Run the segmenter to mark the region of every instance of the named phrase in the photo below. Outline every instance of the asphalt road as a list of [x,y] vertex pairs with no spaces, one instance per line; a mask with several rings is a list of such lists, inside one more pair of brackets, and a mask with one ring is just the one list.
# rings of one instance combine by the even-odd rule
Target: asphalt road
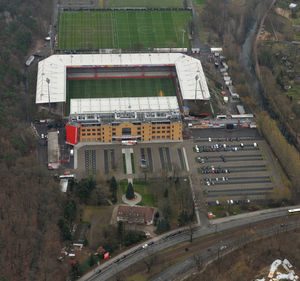
[[[94,271],[87,274],[79,279],[81,281],[103,281],[109,279],[128,267],[140,261],[144,258],[156,252],[158,252],[182,242],[189,240],[189,230],[183,227],[182,229],[171,232],[162,236],[155,237],[151,240],[147,241],[147,243],[153,242],[155,243],[145,249],[141,248],[142,244],[132,248],[113,258],[104,264],[97,267]],[[292,207],[286,207],[275,209],[270,209],[244,214],[214,220],[208,225],[195,228],[193,237],[195,238],[219,232],[240,226],[252,224],[261,221],[274,218],[287,216],[288,214],[287,210],[291,208],[299,208],[300,206],[294,206]],[[169,279],[156,279],[159,280],[171,280]]]
[[[219,257],[229,253],[241,246],[254,240],[257,236],[260,238],[276,234],[276,233],[291,230],[300,227],[299,219],[298,221],[294,221],[288,222],[284,225],[276,225],[255,231],[256,236],[244,237],[240,237],[228,240],[222,241],[220,243],[216,243],[213,247],[206,248],[197,253],[203,263],[207,263],[217,259]],[[149,280],[152,281],[168,281],[173,280],[173,278],[183,274],[187,272],[195,267],[195,261],[193,257],[190,257],[182,261],[173,265],[162,272],[158,275]]]

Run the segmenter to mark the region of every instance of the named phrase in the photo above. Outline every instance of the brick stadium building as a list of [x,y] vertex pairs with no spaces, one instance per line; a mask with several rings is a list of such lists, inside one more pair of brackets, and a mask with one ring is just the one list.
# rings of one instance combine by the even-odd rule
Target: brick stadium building
[[62,114],[66,116],[67,88],[66,84],[67,79],[86,79],[121,78],[174,77],[177,97],[166,97],[162,96],[148,97],[95,98],[70,99],[68,118],[69,122],[66,127],[67,131],[67,143],[74,145],[85,142],[94,142],[111,143],[123,141],[156,141],[182,140],[182,116],[184,102],[193,100],[204,102],[208,101],[210,97],[206,81],[200,61],[196,59],[181,53],[150,53],[146,54],[89,54],[53,55],[39,63],[37,81],[36,104],[52,104],[61,110]]

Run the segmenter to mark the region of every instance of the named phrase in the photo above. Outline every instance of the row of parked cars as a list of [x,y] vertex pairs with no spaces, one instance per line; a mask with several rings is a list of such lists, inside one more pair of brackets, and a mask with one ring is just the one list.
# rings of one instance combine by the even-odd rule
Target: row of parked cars
[[[240,205],[238,204],[243,203],[247,204],[251,203],[251,200],[250,199],[242,200],[235,200],[229,199],[225,201],[227,202],[226,203],[230,205],[235,205],[233,204]],[[218,200],[214,201],[216,202],[209,202],[206,204],[211,205],[221,205],[221,202]]]
[[230,173],[230,170],[228,169],[223,168],[219,167],[209,166],[205,166],[200,168],[201,169],[201,173],[204,174],[217,174],[226,173],[224,174]]
[[229,178],[227,177],[222,177],[218,178],[218,177],[216,178],[204,178],[204,184],[208,186],[213,185],[214,185],[219,182],[224,182],[229,180]]
[[221,144],[217,144],[209,146],[203,146],[195,145],[195,150],[197,153],[204,152],[213,152],[218,151],[216,152],[223,151],[237,151],[239,148],[242,149],[245,147],[257,147],[257,143],[249,144],[240,143],[238,146],[236,145]]

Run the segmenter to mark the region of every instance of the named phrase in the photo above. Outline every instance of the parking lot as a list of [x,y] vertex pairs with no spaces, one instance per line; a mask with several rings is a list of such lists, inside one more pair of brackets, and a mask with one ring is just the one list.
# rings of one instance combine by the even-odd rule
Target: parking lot
[[[161,178],[162,175],[167,176],[175,175],[183,176],[187,170],[185,160],[183,154],[183,149],[184,143],[180,142],[174,142],[170,143],[159,143],[139,144],[129,147],[133,149],[134,163],[134,178],[143,178],[146,172],[151,178]],[[123,167],[122,148],[128,148],[128,146],[118,144],[100,145],[85,145],[77,149],[78,164],[77,168],[83,176],[89,174],[98,174],[110,176],[114,175],[119,178],[127,177],[125,176]],[[189,144],[190,147],[193,144]]]
[[241,200],[261,200],[270,197],[274,188],[278,184],[277,180],[273,176],[276,172],[273,165],[270,165],[271,162],[266,153],[266,145],[265,141],[258,137],[254,136],[233,137],[232,135],[229,137],[207,137],[199,138],[194,140],[194,151],[195,161],[198,167],[197,169],[200,176],[200,181],[201,187],[208,203],[217,203],[224,200],[230,203],[237,203]]

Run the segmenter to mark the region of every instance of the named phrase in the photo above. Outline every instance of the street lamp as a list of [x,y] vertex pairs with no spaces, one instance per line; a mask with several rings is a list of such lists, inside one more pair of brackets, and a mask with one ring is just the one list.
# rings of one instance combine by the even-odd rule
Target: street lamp
[[184,48],[184,37],[186,30],[184,29],[182,29],[182,48]]
[[49,88],[50,80],[49,78],[46,78],[46,81],[48,85],[48,97],[49,109],[49,113],[51,111],[50,104],[50,92]]
[[195,89],[195,102],[196,102],[197,88],[197,82],[199,78],[199,77],[197,74],[195,77],[195,84],[196,82]]

